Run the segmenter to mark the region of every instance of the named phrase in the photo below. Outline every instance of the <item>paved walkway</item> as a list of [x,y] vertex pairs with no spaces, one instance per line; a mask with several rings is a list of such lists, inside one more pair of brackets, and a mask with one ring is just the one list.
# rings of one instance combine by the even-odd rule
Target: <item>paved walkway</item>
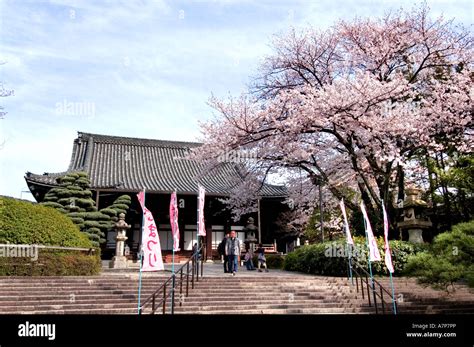
[[[298,277],[305,276],[314,277],[314,275],[306,274],[275,269],[269,269],[269,272],[265,272],[262,268],[262,272],[258,272],[258,270],[251,271],[247,270],[245,266],[240,266],[236,275],[236,276],[243,277],[261,277],[265,276],[278,277]],[[220,261],[216,261],[213,263],[204,263],[204,277],[220,277],[231,276],[231,274],[224,273],[223,265]],[[112,275],[115,274],[129,274],[131,275],[138,274],[139,270],[138,264],[132,264],[130,268],[126,269],[109,269],[108,266],[109,261],[102,261],[103,269],[102,274]],[[154,273],[150,273],[144,272],[143,275],[147,277],[169,275],[172,270],[172,264],[168,263],[164,263],[165,271],[162,271]],[[176,272],[183,264],[176,263],[174,267]]]

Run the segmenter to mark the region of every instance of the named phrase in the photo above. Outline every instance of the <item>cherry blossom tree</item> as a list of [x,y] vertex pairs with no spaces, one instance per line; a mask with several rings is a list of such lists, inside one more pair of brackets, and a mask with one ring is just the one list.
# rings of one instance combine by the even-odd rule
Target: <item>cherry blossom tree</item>
[[[420,148],[427,151],[438,151],[448,146],[454,146],[460,151],[468,151],[473,148],[472,121],[473,39],[468,31],[443,18],[431,20],[427,6],[414,10],[393,12],[378,19],[359,19],[349,22],[343,20],[324,32],[310,28],[300,32],[293,30],[274,41],[274,54],[265,58],[261,74],[248,94],[226,100],[211,98],[210,105],[217,111],[215,119],[201,125],[204,145],[194,151],[193,156],[210,163],[210,167],[218,165],[219,154],[231,150],[252,151],[256,157],[246,162],[244,179],[265,181],[274,176],[286,177],[290,185],[290,200],[309,217],[317,197],[314,187],[321,184],[337,199],[344,198],[349,209],[356,208],[357,202],[347,195],[348,190],[356,190],[370,211],[381,209],[382,201],[391,202],[396,185],[403,188],[403,167]],[[236,207],[242,190],[237,190],[229,202]],[[299,183],[306,186],[304,194],[292,194]],[[304,171],[304,178],[297,178]]]

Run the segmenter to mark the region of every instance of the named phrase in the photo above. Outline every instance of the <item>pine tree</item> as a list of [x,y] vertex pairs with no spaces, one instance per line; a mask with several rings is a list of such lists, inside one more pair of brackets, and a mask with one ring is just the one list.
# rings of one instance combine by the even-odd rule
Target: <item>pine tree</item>
[[74,173],[69,173],[57,179],[59,186],[51,189],[45,196],[43,205],[55,208],[68,215],[77,226],[86,234],[96,247],[105,242],[105,232],[113,229],[119,213],[126,213],[131,203],[131,198],[127,195],[122,195],[109,207],[98,211],[92,198],[92,193],[90,189],[90,181],[86,172],[76,172]]
[[100,210],[101,213],[106,215],[110,217],[110,219],[107,223],[106,229],[109,230],[113,230],[118,219],[119,214],[122,213],[126,214],[128,209],[131,204],[131,197],[128,195],[120,195],[113,203],[113,204],[107,207]]

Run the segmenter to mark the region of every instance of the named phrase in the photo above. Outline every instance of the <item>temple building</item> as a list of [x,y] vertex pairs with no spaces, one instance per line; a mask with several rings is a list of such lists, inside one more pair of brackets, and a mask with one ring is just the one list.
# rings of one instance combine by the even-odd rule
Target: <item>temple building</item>
[[[276,240],[276,221],[278,214],[287,208],[282,202],[287,194],[283,186],[263,184],[259,192],[258,212],[244,216],[237,222],[233,221],[231,212],[220,199],[228,197],[238,182],[242,180],[239,164],[225,162],[210,174],[202,176],[204,165],[194,160],[185,159],[191,148],[198,147],[200,143],[156,140],[102,135],[79,132],[74,142],[69,168],[64,172],[37,174],[27,172],[25,178],[30,191],[39,203],[43,200],[46,192],[57,185],[56,178],[70,172],[82,171],[88,173],[91,183],[91,190],[98,209],[110,206],[119,195],[126,194],[131,196],[132,202],[125,221],[133,227],[127,232],[127,245],[133,255],[139,248],[142,213],[135,194],[146,188],[146,205],[152,212],[158,225],[162,250],[164,255],[171,252],[172,244],[169,217],[169,205],[171,192],[177,190],[179,210],[180,246],[182,256],[189,254],[196,240],[197,201],[198,183],[206,188],[206,196],[204,213],[207,235],[204,239],[207,259],[216,255],[217,246],[227,231],[236,230],[240,239],[245,240],[244,228],[248,217],[253,217],[258,227],[258,241],[267,244],[274,244]],[[107,242],[101,246],[104,259],[110,257],[115,249],[115,232],[109,232],[106,236]]]

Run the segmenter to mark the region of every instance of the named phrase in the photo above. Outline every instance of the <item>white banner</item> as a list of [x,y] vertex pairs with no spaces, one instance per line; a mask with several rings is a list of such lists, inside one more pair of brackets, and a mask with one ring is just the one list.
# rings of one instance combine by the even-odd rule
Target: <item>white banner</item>
[[385,250],[385,263],[390,273],[394,273],[393,263],[392,265],[391,251],[389,246],[388,235],[389,226],[388,217],[384,204],[382,203],[383,210],[384,228]]
[[347,218],[346,211],[343,199],[342,198],[340,202],[340,206],[343,216],[344,220],[345,228],[347,243],[352,245],[354,244],[350,233],[349,226]]
[[143,259],[142,262],[142,271],[153,271],[164,270],[164,266],[162,257],[160,241],[158,231],[152,213],[144,206],[145,192],[140,192],[137,196],[143,211],[143,218],[142,241],[141,246]]
[[363,202],[362,201],[360,206],[365,220],[367,239],[368,237],[369,253],[369,257],[370,261],[381,261],[381,257],[377,246],[376,240],[373,234],[372,228]]

